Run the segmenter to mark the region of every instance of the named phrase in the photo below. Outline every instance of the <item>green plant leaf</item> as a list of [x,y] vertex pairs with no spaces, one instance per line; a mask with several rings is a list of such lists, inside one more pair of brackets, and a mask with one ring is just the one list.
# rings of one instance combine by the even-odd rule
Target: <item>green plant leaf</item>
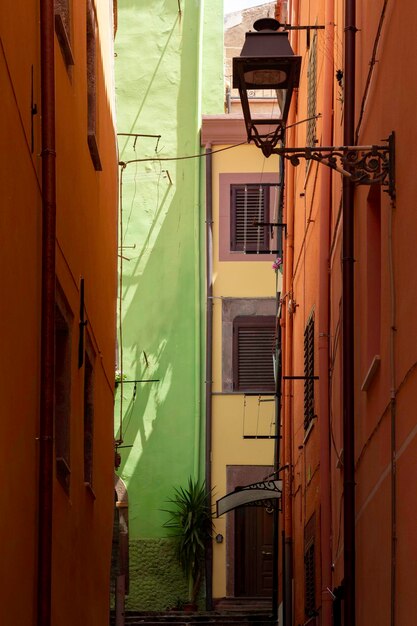
[[207,492],[205,484],[194,480],[190,476],[187,487],[174,488],[174,496],[167,501],[172,506],[168,509],[164,509],[170,516],[163,526],[170,530],[170,535],[176,539],[176,555],[182,569],[189,583],[190,595],[190,601],[194,602],[196,597],[204,569],[205,545],[211,539],[213,532],[213,514],[211,508],[211,493]]

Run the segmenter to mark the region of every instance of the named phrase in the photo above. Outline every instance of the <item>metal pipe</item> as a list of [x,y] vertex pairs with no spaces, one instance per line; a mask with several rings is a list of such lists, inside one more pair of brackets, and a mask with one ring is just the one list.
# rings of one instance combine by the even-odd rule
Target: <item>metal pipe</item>
[[[211,490],[212,480],[211,476],[212,466],[211,462],[212,446],[212,354],[213,332],[213,282],[212,273],[213,251],[213,241],[212,226],[213,222],[212,209],[212,148],[211,144],[206,144],[206,201],[206,370],[205,374],[206,378],[206,395],[205,399],[206,417],[205,425],[206,429],[205,436],[205,480],[207,493],[211,503]],[[206,610],[213,610],[212,588],[213,570],[213,548],[211,539],[206,546]]]
[[[319,296],[318,335],[320,419],[320,498],[321,502],[320,513],[321,557],[321,604],[322,626],[332,626],[332,598],[328,590],[332,588],[331,553],[331,522],[330,433],[329,388],[329,352],[330,286],[330,237],[332,176],[329,168],[323,168],[321,173],[319,251]],[[323,81],[323,115],[322,142],[331,146],[333,140],[333,97],[334,63],[332,53],[324,56]],[[332,52],[334,44],[334,0],[326,0],[325,9],[325,49]]]
[[[348,179],[343,179],[343,228],[342,257],[342,368],[343,373],[342,386],[343,408],[343,447],[344,451],[343,472],[344,504],[343,518],[344,524],[344,586],[345,590],[344,613],[344,626],[355,626],[355,479],[354,450],[354,286],[354,187]],[[345,144],[352,144],[354,140],[355,100],[355,75],[356,53],[355,45],[356,25],[356,0],[345,0],[345,55],[344,59],[345,75],[344,138]]]
[[[283,620],[284,626],[292,626],[293,622],[293,553],[292,528],[293,524],[292,513],[292,483],[293,469],[292,446],[292,425],[293,411],[292,398],[293,384],[292,380],[288,380],[284,386],[283,437],[283,464],[289,467],[283,478],[283,532],[284,530],[282,561],[283,565]],[[294,168],[288,168],[286,186],[287,190],[285,208],[286,214],[283,220],[287,225],[286,238],[286,248],[283,292],[285,296],[283,302],[285,329],[283,340],[283,373],[287,376],[293,376],[293,318],[288,309],[287,300],[291,291],[294,265],[294,217],[295,175]],[[297,24],[299,19],[299,0],[294,0],[291,7],[291,24]],[[296,118],[294,101],[290,110],[288,124],[292,125]],[[294,32],[292,36],[292,46],[296,55],[298,48],[298,33]],[[295,128],[291,128],[287,133],[290,145],[294,145]]]
[[390,626],[395,626],[396,622],[397,592],[397,430],[396,426],[397,418],[397,382],[395,354],[397,326],[396,301],[396,287],[394,261],[393,234],[393,222],[394,202],[391,202],[388,221],[388,257],[390,292],[390,373],[391,380],[390,401],[391,435],[391,550],[390,603]]
[[56,212],[56,164],[55,141],[55,89],[54,66],[54,0],[40,0],[41,85],[42,114],[41,119],[42,150],[42,263],[41,324],[41,367],[39,439],[38,532],[37,603],[37,626],[49,626],[51,622],[52,541],[53,471],[53,425],[54,403],[54,370],[55,276]]

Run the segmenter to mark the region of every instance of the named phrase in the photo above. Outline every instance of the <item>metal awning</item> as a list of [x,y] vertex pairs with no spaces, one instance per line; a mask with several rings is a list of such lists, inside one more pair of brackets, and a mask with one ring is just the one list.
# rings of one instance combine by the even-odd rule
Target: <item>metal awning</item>
[[216,513],[217,517],[229,511],[242,506],[271,506],[273,500],[280,499],[282,492],[282,480],[272,480],[254,483],[240,488],[228,494],[216,501]]

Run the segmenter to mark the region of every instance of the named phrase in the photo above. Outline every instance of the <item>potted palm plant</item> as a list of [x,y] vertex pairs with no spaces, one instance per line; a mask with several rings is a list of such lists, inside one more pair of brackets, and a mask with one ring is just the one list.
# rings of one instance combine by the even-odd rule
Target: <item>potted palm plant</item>
[[164,526],[170,529],[176,541],[176,555],[188,583],[188,603],[184,610],[197,610],[196,602],[202,579],[205,561],[205,548],[207,541],[211,540],[213,529],[213,524],[210,497],[206,490],[205,483],[200,483],[190,476],[187,487],[175,488],[173,497],[168,502],[174,506],[164,511],[169,513],[170,517]]

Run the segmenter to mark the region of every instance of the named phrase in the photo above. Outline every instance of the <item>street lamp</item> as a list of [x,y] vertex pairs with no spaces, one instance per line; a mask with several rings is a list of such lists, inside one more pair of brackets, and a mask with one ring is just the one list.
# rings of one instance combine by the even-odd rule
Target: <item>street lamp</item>
[[[395,138],[394,132],[381,145],[351,146],[328,146],[282,147],[285,140],[285,127],[293,92],[299,85],[301,57],[294,54],[288,40],[288,31],[293,28],[288,25],[283,26],[274,18],[265,18],[255,21],[254,26],[255,32],[248,32],[240,56],[233,58],[233,87],[239,90],[242,107],[247,133],[248,142],[253,141],[267,158],[273,153],[287,159],[295,166],[299,165],[300,158],[319,162],[339,172],[350,179],[353,183],[366,185],[379,184],[385,187],[391,198],[395,199],[395,174],[394,170]],[[273,97],[272,111],[269,115],[259,114],[254,106],[257,95]]]
[[[299,84],[301,57],[295,55],[288,40],[288,32],[277,30],[281,26],[277,20],[270,18],[257,20],[254,24],[255,31],[246,33],[245,41],[240,57],[233,58],[233,87],[239,90],[249,142],[253,140],[268,158],[277,143],[283,139],[285,124],[287,119],[293,91]],[[271,115],[256,115],[256,110],[251,108],[254,102],[253,98],[266,95],[274,98]]]

